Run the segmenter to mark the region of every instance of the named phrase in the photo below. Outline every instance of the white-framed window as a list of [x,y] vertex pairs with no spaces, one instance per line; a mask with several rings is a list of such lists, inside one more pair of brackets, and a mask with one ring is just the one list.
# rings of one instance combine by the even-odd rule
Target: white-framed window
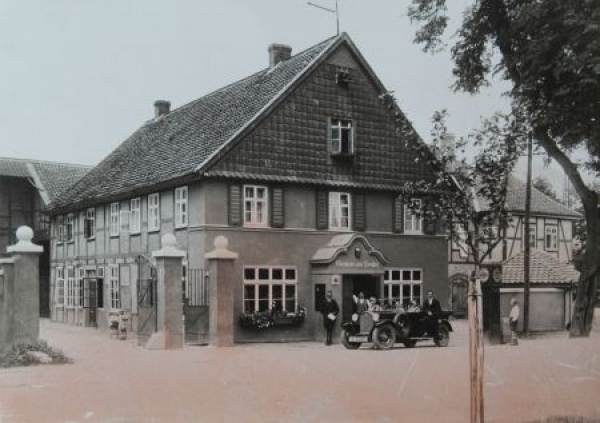
[[[537,246],[537,225],[534,223],[530,223],[529,241],[531,248],[536,248]],[[525,245],[525,238],[526,230],[525,232],[525,227],[524,225],[522,229],[523,233],[523,238],[522,236],[523,241],[523,245]]]
[[244,225],[249,226],[266,226],[268,221],[268,188],[264,186],[246,185],[244,187]]
[[[416,213],[409,207],[406,204],[404,207],[404,233],[409,234],[423,234],[423,218]],[[416,208],[417,209],[421,207],[422,203],[420,199],[412,199],[413,209]]]
[[160,198],[159,193],[154,193],[149,195],[148,196],[148,231],[156,231],[160,230]]
[[354,153],[354,138],[352,122],[348,120],[335,119],[331,119],[331,127],[330,129],[331,133],[330,137],[331,143],[331,154],[341,154],[350,155]]
[[558,246],[558,227],[553,225],[551,226],[545,226],[545,250],[550,251],[556,251]]
[[454,227],[455,233],[455,238],[452,240],[454,249],[459,251],[460,258],[464,258],[468,257],[469,249],[467,242],[468,234],[463,224],[459,224]]
[[120,288],[119,269],[119,265],[110,265],[108,269],[109,271],[109,284],[108,286],[109,290],[108,294],[110,303],[110,307],[112,310],[116,309],[120,309]]
[[386,300],[391,304],[398,304],[405,307],[413,301],[420,305],[423,301],[423,271],[419,268],[393,268],[391,269],[386,269],[384,273],[384,291]]
[[66,216],[65,233],[65,241],[70,242],[74,240],[74,233],[75,219],[74,215],[71,213]]
[[244,292],[244,312],[266,311],[273,310],[281,312],[297,312],[297,271],[295,267],[281,266],[248,266],[243,269]]
[[65,241],[65,220],[64,216],[60,215],[62,216],[57,216],[56,221],[56,232],[57,242],[61,243]]
[[85,269],[80,267],[77,272],[77,276],[75,285],[76,291],[75,306],[82,307],[84,302],[84,287]]
[[76,303],[77,294],[75,274],[75,269],[72,267],[67,267],[66,274],[66,292],[65,305],[68,307],[74,307]]
[[337,192],[329,192],[329,228],[339,230],[351,230],[351,196],[349,193]]
[[131,199],[130,206],[129,228],[129,232],[133,234],[140,233],[141,227],[141,203],[140,198]]
[[56,277],[54,297],[55,297],[55,305],[60,306],[64,306],[65,302],[65,276],[63,267],[56,267]]
[[96,212],[95,208],[88,208],[86,211],[84,223],[84,238],[89,239],[95,238],[96,224]]
[[120,232],[120,213],[119,215],[120,208],[119,203],[115,202],[110,204],[110,236],[119,236]]
[[186,227],[188,224],[188,187],[186,186],[175,188],[175,227],[178,228]]

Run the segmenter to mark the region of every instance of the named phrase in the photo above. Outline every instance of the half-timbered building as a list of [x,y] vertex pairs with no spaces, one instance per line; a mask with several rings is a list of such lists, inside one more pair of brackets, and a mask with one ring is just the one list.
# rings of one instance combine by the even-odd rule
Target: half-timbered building
[[6,247],[16,242],[16,229],[23,225],[31,227],[34,232],[34,242],[44,247],[44,251],[40,257],[40,314],[44,317],[49,317],[50,313],[49,283],[50,255],[49,219],[43,213],[50,202],[56,199],[67,189],[83,176],[91,168],[87,166],[26,159],[6,158],[0,158],[0,256],[6,253]]

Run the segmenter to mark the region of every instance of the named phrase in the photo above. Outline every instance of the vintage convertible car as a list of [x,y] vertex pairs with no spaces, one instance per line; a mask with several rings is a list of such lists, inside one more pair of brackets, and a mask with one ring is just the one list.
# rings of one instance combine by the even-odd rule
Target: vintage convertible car
[[[400,309],[398,310],[368,311],[361,314],[353,314],[351,322],[342,323],[342,342],[347,349],[357,349],[364,343],[372,343],[374,348],[381,349],[391,349],[396,342],[401,343],[406,347],[414,347],[418,341],[433,340],[436,346],[445,347],[449,342],[450,334],[453,330],[448,318],[453,312],[442,312],[434,317],[428,316],[426,312],[420,311],[407,311]],[[438,327],[437,337],[433,337],[433,323],[432,319],[436,319]]]

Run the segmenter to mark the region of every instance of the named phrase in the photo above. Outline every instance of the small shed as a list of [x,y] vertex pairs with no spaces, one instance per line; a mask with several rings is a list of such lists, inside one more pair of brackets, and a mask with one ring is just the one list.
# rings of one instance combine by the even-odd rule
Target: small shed
[[[570,321],[573,302],[573,295],[580,274],[571,263],[558,262],[556,256],[536,249],[532,249],[530,264],[530,301],[529,330],[534,331],[548,331],[563,330]],[[502,278],[498,285],[500,315],[504,318],[508,316],[510,309],[510,301],[514,296],[519,302],[523,313],[524,274],[524,252],[522,251],[502,263]],[[521,316],[518,329],[522,331],[523,319]]]

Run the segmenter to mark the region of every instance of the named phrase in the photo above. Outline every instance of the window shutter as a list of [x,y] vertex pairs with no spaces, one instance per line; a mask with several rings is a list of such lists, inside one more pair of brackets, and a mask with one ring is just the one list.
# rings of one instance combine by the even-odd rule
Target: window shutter
[[393,231],[397,233],[404,233],[404,205],[403,196],[399,195],[395,197],[393,205]]
[[353,215],[354,213],[353,220],[354,231],[364,231],[366,227],[366,223],[365,196],[362,194],[354,194],[353,197]]
[[328,202],[328,192],[319,190],[317,193],[317,220],[316,218],[317,229],[327,229],[329,225],[328,224],[329,217]]
[[242,210],[241,185],[230,185],[229,194],[229,226],[242,226]]
[[283,188],[272,188],[271,209],[271,226],[274,228],[284,228],[284,195]]
[[[434,208],[432,204],[426,204],[426,212],[423,221],[423,232],[427,235],[435,235],[437,231],[437,219],[433,216],[429,216],[429,213],[432,213]],[[431,199],[427,200],[431,202]]]

